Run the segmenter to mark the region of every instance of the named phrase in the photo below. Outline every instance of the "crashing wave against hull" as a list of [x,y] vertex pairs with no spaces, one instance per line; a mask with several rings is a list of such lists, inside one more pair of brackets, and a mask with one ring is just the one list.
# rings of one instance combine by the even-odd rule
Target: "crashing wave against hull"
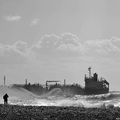
[[[118,105],[120,108],[120,92],[110,92],[106,94],[92,95],[81,95],[67,96],[62,96],[62,92],[61,89],[54,89],[50,92],[44,96],[39,96],[39,97],[31,93],[31,94],[27,91],[25,91],[23,92],[24,89],[18,89],[16,92],[16,89],[12,88],[8,88],[9,92],[10,90],[9,94],[12,95],[12,98],[9,99],[9,104],[13,104],[29,106],[29,105],[34,106],[64,106],[85,107],[100,107],[105,104],[105,106],[113,105],[117,107]],[[16,95],[17,93],[21,93],[22,96],[17,97]],[[3,101],[1,100],[0,100],[1,102]],[[33,97],[30,96],[32,95]],[[56,94],[57,93],[59,94]]]
[[[92,76],[91,73],[91,69],[90,67],[88,68],[89,74],[88,78],[85,74],[85,79],[84,77],[85,83],[85,87],[80,87],[82,86],[78,84],[74,84],[70,85],[66,84],[66,82],[64,79],[64,84],[59,84],[60,81],[51,80],[47,80],[46,82],[46,86],[44,88],[42,85],[38,84],[33,84],[27,83],[27,82],[26,80],[26,84],[22,85],[19,86],[21,87],[22,87],[38,95],[42,95],[46,94],[49,95],[50,93],[54,93],[54,89],[58,89],[57,95],[58,94],[60,94],[68,96],[75,95],[91,95],[104,94],[109,93],[109,84],[106,80],[102,78],[98,79],[98,74],[96,73],[95,72]],[[56,83],[53,85],[51,85],[51,83]],[[18,86],[20,85],[16,85]]]

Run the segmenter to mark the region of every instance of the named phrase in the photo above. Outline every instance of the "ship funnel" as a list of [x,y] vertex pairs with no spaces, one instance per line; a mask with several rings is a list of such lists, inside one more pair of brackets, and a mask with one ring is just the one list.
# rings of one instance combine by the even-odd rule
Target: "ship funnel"
[[91,78],[91,67],[88,68],[89,74],[89,78]]

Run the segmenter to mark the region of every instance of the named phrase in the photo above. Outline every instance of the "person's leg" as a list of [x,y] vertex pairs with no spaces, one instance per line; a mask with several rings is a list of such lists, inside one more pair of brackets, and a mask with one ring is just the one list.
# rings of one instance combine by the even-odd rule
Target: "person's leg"
[[7,100],[5,100],[5,104],[7,104]]

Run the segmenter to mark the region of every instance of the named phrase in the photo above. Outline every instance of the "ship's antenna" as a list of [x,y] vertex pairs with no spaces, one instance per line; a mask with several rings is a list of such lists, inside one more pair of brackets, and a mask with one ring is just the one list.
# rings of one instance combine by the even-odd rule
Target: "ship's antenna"
[[64,79],[64,87],[66,84],[66,79]]
[[25,85],[29,84],[27,83],[27,79],[25,79]]
[[89,74],[89,78],[91,78],[91,67],[88,68]]
[[4,87],[6,83],[6,76],[4,74]]

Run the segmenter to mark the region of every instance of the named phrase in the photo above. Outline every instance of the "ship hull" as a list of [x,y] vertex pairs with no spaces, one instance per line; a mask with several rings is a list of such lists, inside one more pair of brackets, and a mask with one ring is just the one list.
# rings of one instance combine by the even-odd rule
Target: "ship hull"
[[108,88],[102,89],[96,89],[92,88],[88,88],[84,90],[84,94],[87,95],[93,95],[104,94],[109,93],[109,89]]

